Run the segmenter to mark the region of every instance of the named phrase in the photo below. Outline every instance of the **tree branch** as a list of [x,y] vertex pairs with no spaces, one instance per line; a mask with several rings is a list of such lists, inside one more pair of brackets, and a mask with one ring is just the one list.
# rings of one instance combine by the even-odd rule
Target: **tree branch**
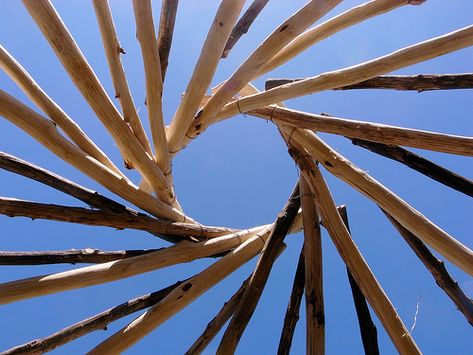
[[231,50],[242,36],[248,32],[248,30],[255,20],[256,18],[270,0],[254,0],[252,3],[238,21],[234,27],[226,44],[221,57],[226,58]]
[[396,229],[433,276],[437,284],[455,304],[457,308],[465,317],[468,322],[473,326],[473,301],[462,291],[457,282],[454,281],[446,269],[444,262],[435,257],[429,250],[424,243],[400,224],[399,222],[382,209],[383,212]]
[[231,320],[229,325],[224,334],[220,344],[217,350],[217,354],[229,354],[234,353],[240,339],[250,319],[254,312],[265,286],[275,260],[280,253],[284,245],[283,241],[300,207],[299,186],[298,183],[283,209],[279,214],[274,224],[255,269],[251,277],[250,283],[246,289],[235,313]]
[[[415,91],[419,92],[437,90],[473,89],[473,73],[463,73],[461,74],[430,74],[408,75],[379,76],[355,84],[333,88],[333,90],[373,89],[388,89],[406,91]],[[272,78],[265,81],[265,90],[269,90],[279,86],[303,80],[306,78],[285,79],[287,78]]]
[[351,138],[356,138],[386,144],[407,146],[458,155],[473,156],[473,138],[466,136],[460,136],[388,125],[336,117],[325,114],[320,115],[279,107],[267,106],[262,108],[258,108],[249,112],[253,115],[267,119],[276,120],[290,126],[345,136]]
[[278,355],[289,354],[296,325],[299,319],[299,311],[304,289],[305,281],[304,246],[301,251],[293,283],[291,294],[284,321],[277,353]]
[[158,48],[160,60],[161,72],[163,82],[164,82],[167,69],[168,65],[168,60],[171,47],[175,23],[179,0],[163,0],[162,2],[160,19],[158,37],[157,39],[158,43]]
[[119,213],[130,213],[137,214],[137,212],[132,210],[125,206],[113,200],[103,196],[96,192],[75,183],[59,175],[19,158],[4,152],[0,152],[0,168],[1,168],[39,182],[71,196],[91,206],[96,208]]
[[37,354],[47,352],[96,330],[107,330],[107,325],[112,322],[119,319],[141,310],[152,306],[164,299],[167,295],[185,281],[179,281],[172,285],[158,291],[132,299],[115,307],[109,309],[72,325],[42,339],[37,339],[32,341],[7,350],[2,355],[25,354]]
[[388,145],[357,139],[351,139],[353,144],[369,150],[375,153],[399,162],[443,184],[467,195],[473,198],[473,181],[467,178],[457,174],[430,161],[412,152],[397,146]]
[[364,295],[370,303],[397,349],[400,354],[419,354],[421,353],[412,337],[403,323],[394,307],[366,262],[347,230],[337,210],[329,189],[321,173],[311,157],[309,157],[297,140],[291,140],[295,145],[289,145],[289,152],[300,168],[310,187],[313,193],[325,227],[337,249],[339,254],[352,273]]
[[131,212],[126,214],[100,210],[93,210],[80,207],[72,207],[59,205],[39,203],[21,200],[0,197],[0,214],[6,215],[10,217],[28,217],[34,219],[43,219],[98,226],[105,226],[120,229],[124,229],[128,228],[141,230],[164,236],[178,236],[193,241],[225,235],[235,231],[224,227],[207,227],[199,225],[175,222],[175,223],[157,220],[142,214],[133,215]]
[[249,278],[244,281],[240,288],[237,291],[223,306],[217,314],[208,324],[205,330],[193,344],[185,353],[187,355],[194,355],[201,354],[202,352],[210,343],[225,324],[233,315],[238,306],[242,295],[249,282]]
[[322,251],[322,245],[319,213],[315,201],[315,197],[310,188],[305,178],[303,176],[300,180],[302,211],[304,227],[305,282],[306,323],[306,354],[325,354],[325,319],[323,289],[323,274]]
[[[376,326],[372,320],[366,300],[357,283],[347,266],[347,274],[351,289],[358,320],[359,327],[365,354],[376,355],[380,354],[378,343]],[[349,226],[346,206],[344,205],[337,207],[338,211],[349,234],[351,234]]]
[[56,264],[68,263],[72,264],[85,263],[102,263],[146,254],[160,250],[161,249],[136,250],[104,251],[96,249],[87,248],[85,249],[73,249],[61,251],[22,251],[18,252],[14,251],[0,251],[0,265],[33,265]]

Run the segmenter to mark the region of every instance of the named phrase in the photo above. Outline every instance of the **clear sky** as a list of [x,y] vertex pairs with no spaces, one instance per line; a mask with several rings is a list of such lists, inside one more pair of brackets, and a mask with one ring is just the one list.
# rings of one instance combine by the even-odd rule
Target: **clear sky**
[[[298,178],[297,170],[273,125],[259,119],[240,116],[211,127],[174,160],[176,191],[186,213],[203,223],[244,228],[271,222],[284,204]],[[417,304],[419,310],[413,337],[425,354],[467,354],[473,350],[471,327],[373,203],[323,170],[337,204],[347,203],[352,234],[360,249],[408,328],[412,326]],[[427,0],[423,6],[406,6],[346,30],[322,42],[255,83],[262,90],[265,78],[311,76],[352,65],[471,24],[473,19],[473,2],[469,0]],[[462,135],[473,136],[473,95],[471,90],[426,93],[361,90],[321,93],[287,101],[288,107],[315,113],[326,112],[343,117]],[[0,350],[43,336],[129,299],[161,288],[200,271],[212,261],[203,260],[103,285],[37,298],[0,307]],[[73,84],[19,0],[2,0],[0,15],[0,43],[14,55],[48,93],[95,141],[118,165],[122,164],[115,145]],[[336,149],[399,195],[457,239],[472,248],[473,205],[471,199],[400,165],[354,146],[342,137],[322,135]],[[56,250],[88,247],[108,250],[154,248],[168,244],[142,232],[0,217],[0,250]],[[286,238],[288,246],[277,262],[256,312],[240,343],[239,354],[272,354],[276,350],[302,240],[300,233]],[[131,354],[181,354],[189,347],[205,326],[254,268],[254,259],[127,352]],[[186,87],[219,1],[215,0],[181,0],[164,91],[164,109],[167,122],[171,118]],[[325,230],[323,238],[327,354],[359,354],[363,352],[344,266]],[[113,90],[91,1],[58,1],[54,4],[103,84],[113,98]],[[30,161],[109,196],[113,195],[57,158],[3,118],[0,122],[0,149]],[[227,78],[273,29],[306,2],[302,0],[272,0],[247,34],[221,64],[213,81],[215,85]],[[121,43],[127,52],[123,60],[135,101],[142,117],[146,117],[144,75],[130,0],[110,0]],[[0,170],[0,195],[37,201],[79,206],[83,204],[58,192]],[[401,70],[400,74],[472,72],[473,47]],[[133,319],[134,315],[110,325],[108,332],[96,332],[66,345],[54,353],[82,354]],[[0,282],[75,268],[69,265],[29,267],[1,267]],[[471,158],[421,151],[422,155],[463,175],[473,178],[473,166]],[[448,262],[447,269],[469,296],[473,298],[473,279]],[[293,354],[305,352],[305,320],[303,308],[293,343]],[[4,73],[0,73],[0,88],[36,109]],[[373,314],[378,330],[380,347],[383,354],[397,353],[386,334]],[[346,0],[325,18],[363,2],[358,0]],[[155,22],[159,19],[160,1],[154,1]],[[219,337],[207,349],[208,354],[214,353]],[[139,176],[130,173],[135,182]]]

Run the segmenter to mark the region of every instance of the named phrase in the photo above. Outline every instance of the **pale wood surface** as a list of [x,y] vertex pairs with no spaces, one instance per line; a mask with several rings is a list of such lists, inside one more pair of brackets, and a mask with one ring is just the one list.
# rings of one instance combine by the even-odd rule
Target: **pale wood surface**
[[322,217],[323,223],[334,243],[340,255],[350,270],[363,293],[371,305],[400,354],[421,354],[421,353],[409,332],[403,323],[390,300],[387,296],[352,239],[337,210],[329,190],[319,170],[312,160],[306,157],[304,152],[299,147],[295,149],[292,145],[292,150],[293,157],[298,164],[312,191],[313,191],[318,208]]
[[403,226],[454,264],[469,274],[473,276],[473,251],[441,229],[402,199],[344,157],[331,148],[313,133],[307,130],[294,129],[291,133],[289,128],[289,135],[300,144],[331,173],[347,183],[366,196],[391,215]]
[[154,190],[163,201],[170,202],[174,201],[174,195],[167,183],[165,176],[156,164],[151,156],[147,154],[145,150],[124,120],[112,102],[76,43],[49,0],[23,0],[23,3],[54,50],[72,80],[96,114],[110,133],[128,164],[138,170],[150,183]]
[[36,339],[32,341],[15,347],[2,352],[3,355],[24,354],[42,354],[55,349],[60,346],[65,344],[94,331],[107,329],[107,324],[136,312],[154,305],[159,302],[165,297],[174,289],[184,281],[180,281],[174,284],[155,292],[137,297],[114,307],[106,310],[84,320],[62,329],[42,339]]
[[473,137],[446,134],[370,122],[348,119],[325,115],[312,114],[300,111],[277,107],[266,107],[250,111],[250,113],[268,119],[274,119],[291,126],[317,131],[341,135],[351,138],[356,138],[391,145],[399,145],[429,150],[452,154],[468,156],[473,156]]
[[192,222],[193,220],[187,218],[179,211],[171,207],[149,194],[142,191],[132,183],[126,180],[89,156],[77,147],[61,136],[53,122],[48,120],[27,107],[17,100],[0,90],[0,115],[6,118],[26,132],[49,150],[65,161],[84,173],[114,193],[120,196],[146,211],[162,218],[171,220]]
[[[170,189],[172,189],[171,170],[171,166],[166,136],[164,126],[164,122],[162,102],[163,84],[158,46],[154,27],[154,23],[151,4],[151,0],[133,0],[133,5],[136,23],[136,37],[140,45],[143,59],[145,74],[146,96],[146,103],[153,144],[155,151],[155,159],[164,175],[166,176]],[[175,200],[165,201],[175,205]]]
[[237,247],[245,241],[259,233],[265,238],[267,227],[257,227],[251,229],[197,243],[185,241],[164,249],[144,255],[76,269],[48,275],[43,275],[0,284],[0,303],[2,304],[63,291],[81,288],[117,280],[181,263],[222,253]]
[[305,178],[303,176],[300,180],[302,212],[304,230],[305,292],[306,328],[306,354],[325,354],[325,317],[324,304],[323,281],[322,244],[320,224],[320,217],[315,202],[315,198]]
[[282,49],[266,63],[262,66],[258,74],[260,76],[282,65],[302,52],[306,49],[338,32],[355,25],[359,23],[397,8],[415,2],[408,0],[373,0],[354,7],[314,27],[302,33],[294,39]]
[[94,7],[101,34],[106,56],[108,63],[111,76],[115,90],[115,96],[119,101],[121,105],[123,114],[123,119],[130,124],[133,131],[148,154],[152,154],[151,147],[141,121],[139,117],[129,88],[125,72],[121,60],[121,55],[125,54],[125,50],[121,47],[115,27],[110,7],[108,0],[93,0]]
[[409,66],[473,45],[473,26],[468,26],[439,37],[406,47],[381,57],[363,63],[339,70],[325,73],[300,81],[284,85],[258,94],[245,97],[227,104],[218,115],[217,120],[228,118],[241,112],[245,112],[280,101],[353,84]]
[[217,91],[204,107],[200,115],[194,121],[191,127],[187,133],[187,137],[194,137],[201,133],[206,127],[214,121],[216,116],[226,103],[230,101],[234,95],[254,78],[260,67],[276,54],[282,48],[310,25],[324,15],[342,1],[340,0],[328,0],[322,1],[312,0],[276,28],[255,50],[221,87]]
[[184,283],[174,290],[165,298],[155,306],[147,311],[90,351],[88,355],[99,354],[115,354],[123,351],[127,349],[175,314],[181,310],[205,292],[237,269],[258,254],[264,245],[264,241],[263,237],[255,236],[242,244],[233,251]]
[[44,91],[41,87],[21,65],[4,47],[0,45],[0,66],[17,84],[29,98],[33,102],[61,128],[68,137],[84,151],[118,174],[125,178],[125,176],[107,156],[95,144],[86,134],[75,121],[66,114]]
[[181,149],[181,143],[193,119],[206,92],[210,85],[215,72],[223,50],[245,1],[243,0],[223,0],[220,5],[208,33],[192,75],[181,102],[167,131],[170,150],[173,154]]

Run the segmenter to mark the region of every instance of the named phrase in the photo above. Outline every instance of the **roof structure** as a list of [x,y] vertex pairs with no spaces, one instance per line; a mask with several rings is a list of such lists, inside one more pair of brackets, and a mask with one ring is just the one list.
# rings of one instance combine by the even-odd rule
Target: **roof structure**
[[[403,168],[439,187],[452,189],[459,198],[473,198],[473,181],[430,159],[444,154],[466,160],[473,155],[473,140],[467,129],[451,135],[432,129],[413,129],[382,120],[351,119],[338,112],[322,113],[299,108],[293,99],[312,94],[355,91],[368,96],[379,90],[440,92],[473,88],[473,73],[434,73],[400,74],[395,72],[473,46],[473,24],[403,47],[341,69],[311,73],[315,76],[270,78],[268,74],[333,35],[400,8],[414,11],[424,0],[372,0],[338,12],[343,0],[315,0],[304,2],[296,12],[284,14],[283,20],[227,75],[216,83],[217,73],[264,14],[269,1],[221,0],[189,76],[185,76],[186,88],[172,113],[166,105],[167,85],[187,71],[183,68],[172,70],[174,46],[187,46],[175,39],[174,30],[179,24],[179,9],[195,6],[181,0],[162,0],[160,13],[150,0],[131,0],[142,64],[140,82],[146,98],[143,107],[134,92],[136,70],[125,65],[124,54],[130,55],[120,40],[121,30],[107,0],[92,0],[103,49],[95,37],[93,47],[105,55],[110,77],[103,79],[81,47],[81,43],[61,15],[61,5],[47,0],[22,0],[22,4],[56,56],[57,61],[76,88],[78,95],[62,102],[49,93],[46,77],[57,80],[48,64],[38,80],[7,46],[0,45],[0,67],[16,86],[13,91],[0,88],[0,115],[26,134],[10,140],[12,145],[21,146],[21,139],[32,139],[66,164],[68,170],[53,171],[8,152],[0,152],[0,168],[17,177],[22,176],[50,188],[77,202],[51,203],[46,197],[40,203],[16,196],[0,198],[0,215],[96,226],[140,231],[152,237],[153,243],[129,240],[135,247],[112,251],[94,247],[70,247],[63,250],[0,251],[0,264],[12,271],[27,264],[33,273],[0,283],[0,304],[23,304],[37,298],[130,278],[131,285],[141,275],[191,262],[184,279],[169,272],[171,282],[161,289],[149,284],[144,294],[102,311],[46,336],[4,350],[3,354],[46,353],[95,331],[112,327],[88,354],[121,353],[131,348],[145,337],[252,260],[257,260],[241,285],[230,295],[193,343],[188,345],[187,354],[201,354],[220,332],[215,350],[219,354],[235,354],[268,284],[278,258],[283,259],[292,238],[298,238],[301,249],[291,255],[292,265],[297,265],[278,344],[278,354],[289,354],[300,312],[304,314],[305,347],[308,354],[325,354],[327,315],[324,310],[324,259],[321,234],[326,232],[344,264],[354,302],[363,350],[368,354],[379,354],[378,335],[381,326],[399,354],[420,354],[422,349],[378,278],[357,244],[361,241],[351,235],[347,205],[334,202],[340,198],[329,186],[337,178],[379,209],[378,217],[392,224],[405,244],[451,303],[449,312],[458,312],[467,324],[473,325],[473,302],[449,271],[466,278],[473,276],[473,253],[470,240],[449,233],[425,214],[335,147],[330,136],[354,144],[359,152],[371,151],[376,159],[397,161],[395,175]],[[205,131],[211,126],[240,119],[268,122],[299,176],[286,203],[272,221],[238,229],[233,225],[208,225],[186,210],[186,202],[194,196],[181,196],[177,183],[180,178],[173,163],[199,141],[206,139]],[[71,101],[87,106],[91,116],[96,116],[108,134],[106,142],[72,113]],[[31,55],[41,58],[43,47],[29,43]],[[89,179],[74,181],[65,177],[71,172],[79,172]],[[91,264],[59,269],[42,269],[57,264]],[[198,162],[185,170],[188,175],[199,170]],[[199,259],[205,263],[204,269],[192,268]],[[208,203],[218,207],[225,196]],[[127,320],[117,328],[112,325],[123,318]],[[16,188],[2,182],[8,192]],[[93,308],[94,296],[85,301]],[[47,238],[33,231],[34,238]],[[446,212],[456,206],[444,205]],[[271,186],[272,175],[265,178]],[[156,237],[165,241],[156,245]],[[24,220],[13,219],[19,226]],[[258,89],[262,79],[266,85]]]

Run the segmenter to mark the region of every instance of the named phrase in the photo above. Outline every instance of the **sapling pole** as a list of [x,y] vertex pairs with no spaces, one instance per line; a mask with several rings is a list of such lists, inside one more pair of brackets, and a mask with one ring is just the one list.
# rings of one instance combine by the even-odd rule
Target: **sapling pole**
[[404,165],[419,172],[424,175],[429,177],[449,187],[465,194],[473,198],[473,181],[436,164],[429,160],[417,154],[397,146],[388,145],[356,139],[351,139],[353,144],[362,147],[382,156],[386,157],[399,162]]
[[269,119],[276,120],[287,125],[300,128],[305,128],[310,130],[334,134],[386,144],[407,146],[416,148],[429,150],[452,154],[468,156],[473,156],[473,137],[453,135],[388,125],[356,120],[341,118],[328,115],[318,115],[290,109],[278,107],[265,107],[250,111],[252,115]]
[[404,239],[425,266],[434,278],[437,284],[453,302],[458,310],[462,313],[468,322],[473,326],[473,302],[463,291],[458,284],[450,275],[446,269],[444,262],[434,256],[423,242],[405,228],[391,216],[387,212],[383,211],[383,212],[399,233]]
[[[151,130],[153,144],[155,151],[155,158],[158,165],[163,173],[166,177],[168,185],[172,190],[171,164],[165,131],[162,102],[163,84],[158,46],[155,33],[151,2],[150,0],[133,0],[133,6],[136,24],[136,37],[140,45],[143,59],[145,75],[146,97],[146,102],[149,122]],[[169,202],[176,207],[177,205],[175,200]]]
[[[280,86],[270,90],[238,99],[229,103],[213,118],[212,123],[233,116],[241,112],[247,112],[263,106],[289,99],[353,84],[409,66],[449,53],[468,47],[473,45],[473,24],[432,39],[403,48],[381,57],[356,65],[342,69],[325,73],[296,82]],[[188,132],[190,136],[195,136],[205,128],[201,125],[198,130],[194,125],[194,132]],[[210,99],[206,106],[212,104]]]
[[85,263],[102,263],[142,255],[156,251],[159,249],[137,250],[103,251],[96,249],[87,248],[85,249],[75,249],[59,251],[0,251],[0,265],[37,265],[60,264],[68,263],[72,264]]
[[185,355],[194,355],[201,354],[218,333],[222,329],[225,324],[233,315],[237,307],[243,293],[249,281],[249,277],[248,279],[244,281],[240,288],[237,291],[223,306],[219,311],[215,317],[210,321],[204,331],[186,352]]
[[[193,121],[191,126],[186,135],[187,139],[183,141],[182,145],[185,146],[191,137],[195,137],[199,134],[207,127],[214,122],[217,115],[226,104],[246,85],[252,80],[257,73],[260,67],[265,63],[294,38],[314,22],[323,16],[341,2],[341,0],[329,0],[323,1],[311,0],[304,6],[286,20],[271,33],[240,66],[232,75],[229,79],[224,82],[206,104]],[[238,114],[238,110],[233,115]]]
[[36,165],[4,152],[0,152],[0,168],[12,172],[41,183],[75,198],[83,202],[92,207],[104,210],[121,213],[138,213],[129,208],[113,200],[102,195],[97,192],[75,183],[61,176]]
[[[379,350],[376,326],[372,320],[370,312],[365,298],[354,277],[347,266],[347,274],[350,286],[357,315],[359,327],[365,354],[379,355]],[[346,206],[343,205],[337,208],[337,209],[348,232],[351,234],[349,226],[347,211]]]
[[[431,74],[379,76],[351,85],[334,88],[333,90],[377,89],[386,89],[404,91],[415,91],[419,92],[439,90],[448,90],[469,89],[473,88],[473,73],[465,73],[463,74]],[[279,86],[298,81],[304,80],[304,78],[298,78],[296,79],[268,79],[265,83],[265,91]]]
[[245,12],[238,21],[232,30],[229,38],[227,41],[221,57],[226,58],[235,45],[243,35],[247,33],[249,29],[257,17],[270,0],[254,0]]
[[358,285],[376,313],[398,351],[400,354],[419,354],[421,353],[413,339],[397,313],[396,310],[367,264],[347,230],[337,210],[328,188],[318,168],[315,164],[312,159],[308,158],[306,154],[298,143],[297,147],[291,144],[289,146],[289,151],[291,155],[300,168],[310,187],[315,197],[318,208],[322,217],[323,223],[343,260],[350,270],[354,277]]
[[174,154],[180,150],[182,141],[185,137],[186,132],[191,124],[202,100],[205,96],[206,92],[210,85],[218,65],[223,49],[241,10],[245,2],[244,0],[223,0],[220,4],[204,43],[199,57],[181,102],[175,114],[167,131],[169,146],[171,153]]
[[305,279],[304,248],[301,251],[297,267],[294,278],[290,299],[286,312],[277,352],[278,355],[289,355],[294,333],[299,317],[299,312],[300,306],[304,292]]
[[82,321],[76,323],[46,337],[41,339],[36,339],[30,342],[9,349],[2,353],[3,355],[26,354],[42,354],[53,350],[60,346],[68,343],[78,338],[86,335],[94,331],[107,329],[108,324],[141,310],[152,306],[156,304],[166,297],[169,293],[185,281],[179,281],[174,284],[155,292],[137,297],[112,308],[106,310]]
[[115,141],[127,164],[137,169],[150,184],[161,200],[167,203],[172,203],[175,198],[171,187],[167,185],[166,177],[156,164],[151,156],[147,154],[144,148],[123,119],[108,95],[62,20],[49,0],[23,0],[23,3],[53,49],[74,83]]
[[84,151],[109,168],[126,179],[126,177],[105,154],[86,134],[74,120],[66,114],[62,108],[50,97],[46,93],[41,87],[21,65],[4,47],[0,45],[0,66],[23,91],[33,103],[34,103],[60,127],[68,137]]
[[300,207],[300,192],[299,185],[297,184],[286,204],[274,223],[269,236],[265,243],[263,251],[254,270],[249,283],[243,294],[238,306],[225,332],[217,350],[217,354],[230,354],[235,352],[237,345],[253,314],[261,296],[268,279],[272,266],[282,250],[284,245],[284,239],[288,233],[289,229],[295,218]]
[[94,226],[102,226],[111,227],[117,229],[132,229],[145,231],[153,234],[160,235],[164,237],[174,238],[174,243],[178,240],[186,240],[193,241],[204,240],[229,234],[236,231],[225,227],[209,227],[201,225],[186,223],[160,221],[144,214],[124,213],[115,212],[60,205],[40,203],[10,198],[0,197],[0,214],[12,217],[25,217],[33,219],[41,219],[89,225]]
[[160,18],[158,35],[157,39],[159,56],[160,58],[161,74],[163,82],[164,83],[166,73],[168,65],[168,61],[171,47],[177,12],[179,0],[164,0],[162,1]]
[[115,96],[119,101],[121,105],[123,114],[123,119],[129,123],[134,133],[148,154],[152,155],[151,147],[136,109],[128,84],[126,76],[121,60],[121,55],[125,54],[125,50],[121,47],[115,27],[110,7],[108,0],[93,0],[93,3],[99,27],[112,81],[115,89]]
[[325,319],[323,287],[322,239],[321,241],[320,217],[315,202],[315,198],[304,177],[300,178],[302,213],[304,229],[305,281],[306,331],[306,354],[325,354]]

